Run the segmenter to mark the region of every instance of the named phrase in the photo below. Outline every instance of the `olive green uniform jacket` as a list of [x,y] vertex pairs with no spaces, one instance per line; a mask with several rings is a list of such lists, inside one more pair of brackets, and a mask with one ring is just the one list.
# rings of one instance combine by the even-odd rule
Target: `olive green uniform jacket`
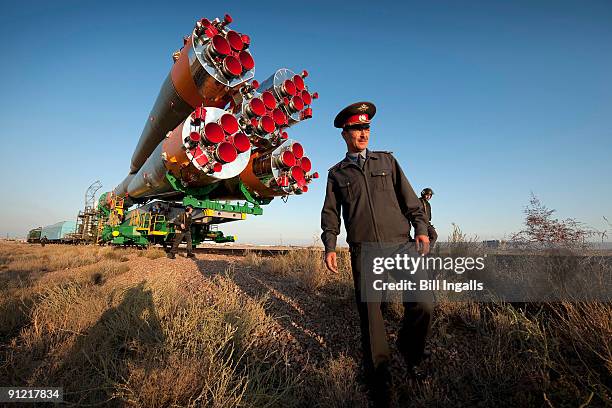
[[377,242],[390,243],[408,241],[411,222],[414,227],[416,235],[427,235],[427,220],[420,201],[396,160],[390,152],[368,150],[363,169],[347,157],[330,169],[328,175],[325,200],[321,214],[321,227],[323,231],[321,238],[327,252],[335,252],[337,236],[340,232],[340,214],[342,213],[347,233],[347,242],[351,245],[366,242]]

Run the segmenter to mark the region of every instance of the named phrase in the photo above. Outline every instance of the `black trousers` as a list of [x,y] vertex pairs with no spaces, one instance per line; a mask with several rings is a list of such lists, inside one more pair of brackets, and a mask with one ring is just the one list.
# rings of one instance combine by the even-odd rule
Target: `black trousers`
[[438,235],[433,225],[429,224],[427,229],[428,235],[430,242],[430,248],[434,248],[433,247],[438,238]]
[[169,252],[172,254],[177,254],[179,245],[182,243],[183,239],[186,239],[187,249],[187,254],[193,254],[192,242],[191,231],[180,232],[176,231],[174,239],[173,244]]
[[[352,273],[353,277],[356,302],[360,320],[361,342],[364,359],[363,363],[367,377],[373,375],[381,364],[390,361],[390,352],[386,334],[385,325],[381,309],[381,302],[365,302],[362,298],[361,287],[362,281],[361,249],[359,245],[351,245],[350,249]],[[425,348],[426,339],[430,329],[433,307],[433,298],[429,292],[423,292],[422,298],[417,302],[403,302],[404,312],[401,327],[398,334],[398,347],[408,364],[414,365],[421,359]]]

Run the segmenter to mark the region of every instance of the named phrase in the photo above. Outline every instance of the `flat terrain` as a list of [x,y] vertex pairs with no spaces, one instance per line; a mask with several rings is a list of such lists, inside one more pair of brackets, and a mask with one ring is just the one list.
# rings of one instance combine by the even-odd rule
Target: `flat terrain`
[[[367,398],[360,372],[359,327],[346,255],[340,258],[340,275],[329,274],[322,266],[320,252],[304,249],[273,257],[220,255],[199,252],[195,260],[180,256],[170,261],[160,249],[141,250],[51,245],[44,246],[4,242],[0,246],[0,385],[31,386],[64,386],[66,400],[78,404],[101,404],[117,406],[275,406],[366,407]],[[417,380],[410,376],[395,349],[392,365],[394,377],[393,397],[396,407],[423,406],[605,406],[611,403],[610,389],[612,368],[612,306],[599,303],[530,304],[521,308],[506,304],[438,303],[429,344],[433,357],[419,367],[426,376]],[[402,305],[394,303],[386,314],[388,334],[392,348],[401,317]]]

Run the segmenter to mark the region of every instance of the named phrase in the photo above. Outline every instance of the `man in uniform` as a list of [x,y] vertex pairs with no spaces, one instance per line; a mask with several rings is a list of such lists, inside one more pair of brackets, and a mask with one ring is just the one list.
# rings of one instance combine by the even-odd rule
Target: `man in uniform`
[[[389,402],[390,373],[388,368],[390,356],[380,302],[365,302],[361,295],[361,243],[403,243],[409,240],[410,222],[414,226],[416,243],[422,255],[429,251],[426,219],[420,202],[398,163],[390,152],[368,150],[370,123],[376,112],[375,106],[368,102],[358,102],[343,109],[334,119],[334,126],[342,129],[342,136],[346,143],[348,151],[345,158],[329,170],[324,204],[321,215],[322,239],[325,249],[325,264],[330,271],[337,273],[336,240],[341,228],[340,213],[343,216],[349,245],[356,300],[360,321],[364,368],[373,399],[377,406],[387,406]],[[424,356],[425,340],[429,330],[432,310],[431,301],[404,303],[404,316],[398,339],[398,347],[410,369],[416,366]]]
[[434,194],[432,188],[426,188],[422,190],[420,199],[426,216],[427,222],[427,231],[430,242],[430,248],[434,249],[433,248],[438,237],[437,233],[434,227],[431,222],[432,217],[431,212],[431,206],[429,202]]
[[175,235],[172,247],[166,256],[171,259],[175,259],[175,256],[181,243],[185,238],[187,247],[187,257],[193,258],[194,256],[192,246],[192,240],[190,226],[191,228],[193,207],[189,204],[185,209],[184,213],[178,215],[173,221],[175,228]]

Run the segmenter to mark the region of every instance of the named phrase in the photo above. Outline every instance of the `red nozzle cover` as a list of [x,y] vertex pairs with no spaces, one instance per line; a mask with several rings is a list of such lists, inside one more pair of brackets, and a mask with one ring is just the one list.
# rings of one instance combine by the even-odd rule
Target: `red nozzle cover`
[[201,139],[201,135],[197,132],[191,132],[189,136],[190,141],[195,142],[199,142]]
[[196,157],[196,162],[201,166],[203,166],[207,164],[208,162],[208,158],[203,154],[200,155]]
[[301,113],[301,120],[309,119],[312,118],[312,109],[310,108],[305,108]]
[[196,147],[190,150],[192,157],[196,157],[196,158],[200,155],[202,155],[202,151],[200,147],[198,146],[196,146]]
[[197,107],[194,111],[191,116],[193,120],[204,120],[206,115],[206,109],[203,107]]

